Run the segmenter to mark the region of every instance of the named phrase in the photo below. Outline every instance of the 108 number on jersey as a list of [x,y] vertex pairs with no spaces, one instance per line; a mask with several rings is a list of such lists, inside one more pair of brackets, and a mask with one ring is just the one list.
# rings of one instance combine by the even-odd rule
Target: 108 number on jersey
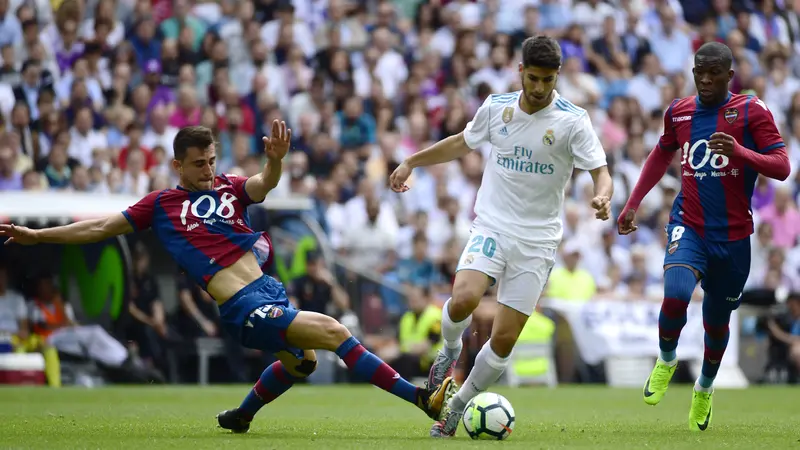
[[[226,192],[221,194],[219,206],[215,197],[207,194],[201,196],[194,201],[186,200],[182,203],[182,208],[180,216],[182,225],[187,225],[187,216],[190,211],[193,216],[200,219],[208,219],[214,212],[218,216],[224,219],[230,219],[235,213],[235,209],[233,203],[238,197]],[[208,208],[201,212],[201,207],[207,204]]]
[[[707,140],[702,139],[695,142],[691,147],[689,142],[683,143],[681,165],[687,164],[694,170],[698,170],[704,167],[708,163],[710,162],[711,168],[716,170],[726,168],[729,163],[729,157],[719,154],[715,154],[709,149]],[[695,155],[701,145],[703,146],[705,151],[702,158],[699,163],[695,164]]]

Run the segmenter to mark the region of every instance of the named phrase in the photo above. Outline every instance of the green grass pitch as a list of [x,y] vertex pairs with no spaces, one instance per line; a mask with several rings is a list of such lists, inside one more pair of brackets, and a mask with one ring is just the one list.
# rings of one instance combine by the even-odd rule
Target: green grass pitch
[[238,405],[248,386],[200,387],[120,387],[91,389],[69,388],[64,389],[0,387],[0,448],[22,449],[104,448],[148,450],[164,448],[185,449],[327,449],[340,448],[393,449],[462,448],[595,449],[690,449],[741,449],[800,448],[800,389],[787,387],[755,388],[739,391],[718,390],[715,396],[713,425],[704,433],[691,433],[686,426],[692,388],[688,385],[673,385],[662,403],[654,408],[643,404],[640,390],[582,387],[495,389],[512,401],[518,419],[513,435],[505,442],[470,441],[462,427],[455,439],[434,441],[427,436],[431,422],[416,408],[369,386],[297,386],[261,411],[247,435],[234,435],[216,427],[215,413]]

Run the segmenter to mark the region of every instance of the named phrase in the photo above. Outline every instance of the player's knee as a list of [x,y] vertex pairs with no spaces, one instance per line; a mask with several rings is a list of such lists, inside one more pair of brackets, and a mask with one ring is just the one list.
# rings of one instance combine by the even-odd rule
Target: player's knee
[[668,268],[665,272],[664,291],[665,298],[669,298],[681,300],[687,303],[690,302],[693,293],[696,287],[697,281],[697,277],[694,270],[688,267],[682,266],[673,266]]
[[450,317],[455,321],[460,321],[466,319],[477,307],[486,289],[485,283],[482,283],[474,277],[457,277],[456,281],[454,284],[452,296],[450,303],[449,310]]
[[317,362],[315,354],[312,351],[310,357],[307,352],[305,357],[297,362],[289,371],[293,376],[300,378],[304,378],[309,376],[315,371],[317,366]]
[[346,327],[333,318],[325,324],[324,332],[326,337],[327,350],[335,351],[345,340],[349,339],[352,335],[347,327]]

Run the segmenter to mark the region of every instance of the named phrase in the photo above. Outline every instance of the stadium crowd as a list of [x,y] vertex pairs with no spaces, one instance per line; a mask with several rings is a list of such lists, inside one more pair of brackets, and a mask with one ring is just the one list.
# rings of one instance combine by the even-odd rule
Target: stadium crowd
[[[172,139],[181,126],[202,124],[218,135],[218,171],[253,175],[263,168],[261,137],[277,117],[292,127],[294,142],[274,197],[311,196],[316,202],[313,214],[350,267],[414,286],[445,298],[473,218],[473,206],[489,147],[452,163],[415,171],[409,192],[399,195],[388,190],[387,177],[400,161],[438,139],[460,132],[486,96],[520,89],[518,69],[522,39],[539,33],[559,38],[564,58],[557,89],[562,96],[588,111],[605,149],[615,184],[614,211],[621,209],[664,125],[663,114],[672,99],[693,94],[692,54],[702,43],[715,40],[729,44],[735,56],[733,93],[754,93],[767,104],[781,127],[795,174],[800,160],[800,1],[782,0],[172,0],[0,0],[0,190],[58,190],[141,195],[176,184],[170,165]],[[639,214],[640,231],[624,238],[617,235],[613,221],[598,223],[589,207],[592,180],[587,173],[576,174],[568,190],[562,251],[548,287],[549,295],[580,302],[603,297],[660,300],[666,220],[681,179],[677,157],[669,175],[648,195]],[[800,289],[800,218],[797,176],[782,184],[759,178],[752,204],[757,225],[749,286],[787,292]],[[348,309],[348,297],[337,290],[336,308]],[[338,287],[326,272],[320,285]]]

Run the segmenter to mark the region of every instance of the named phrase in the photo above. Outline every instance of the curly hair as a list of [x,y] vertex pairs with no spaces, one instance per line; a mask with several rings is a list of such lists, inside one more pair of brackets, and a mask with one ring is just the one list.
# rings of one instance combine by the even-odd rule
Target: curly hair
[[545,36],[537,36],[527,38],[522,45],[523,67],[539,67],[552,69],[556,69],[560,68],[562,61],[562,53],[560,45],[555,39]]

